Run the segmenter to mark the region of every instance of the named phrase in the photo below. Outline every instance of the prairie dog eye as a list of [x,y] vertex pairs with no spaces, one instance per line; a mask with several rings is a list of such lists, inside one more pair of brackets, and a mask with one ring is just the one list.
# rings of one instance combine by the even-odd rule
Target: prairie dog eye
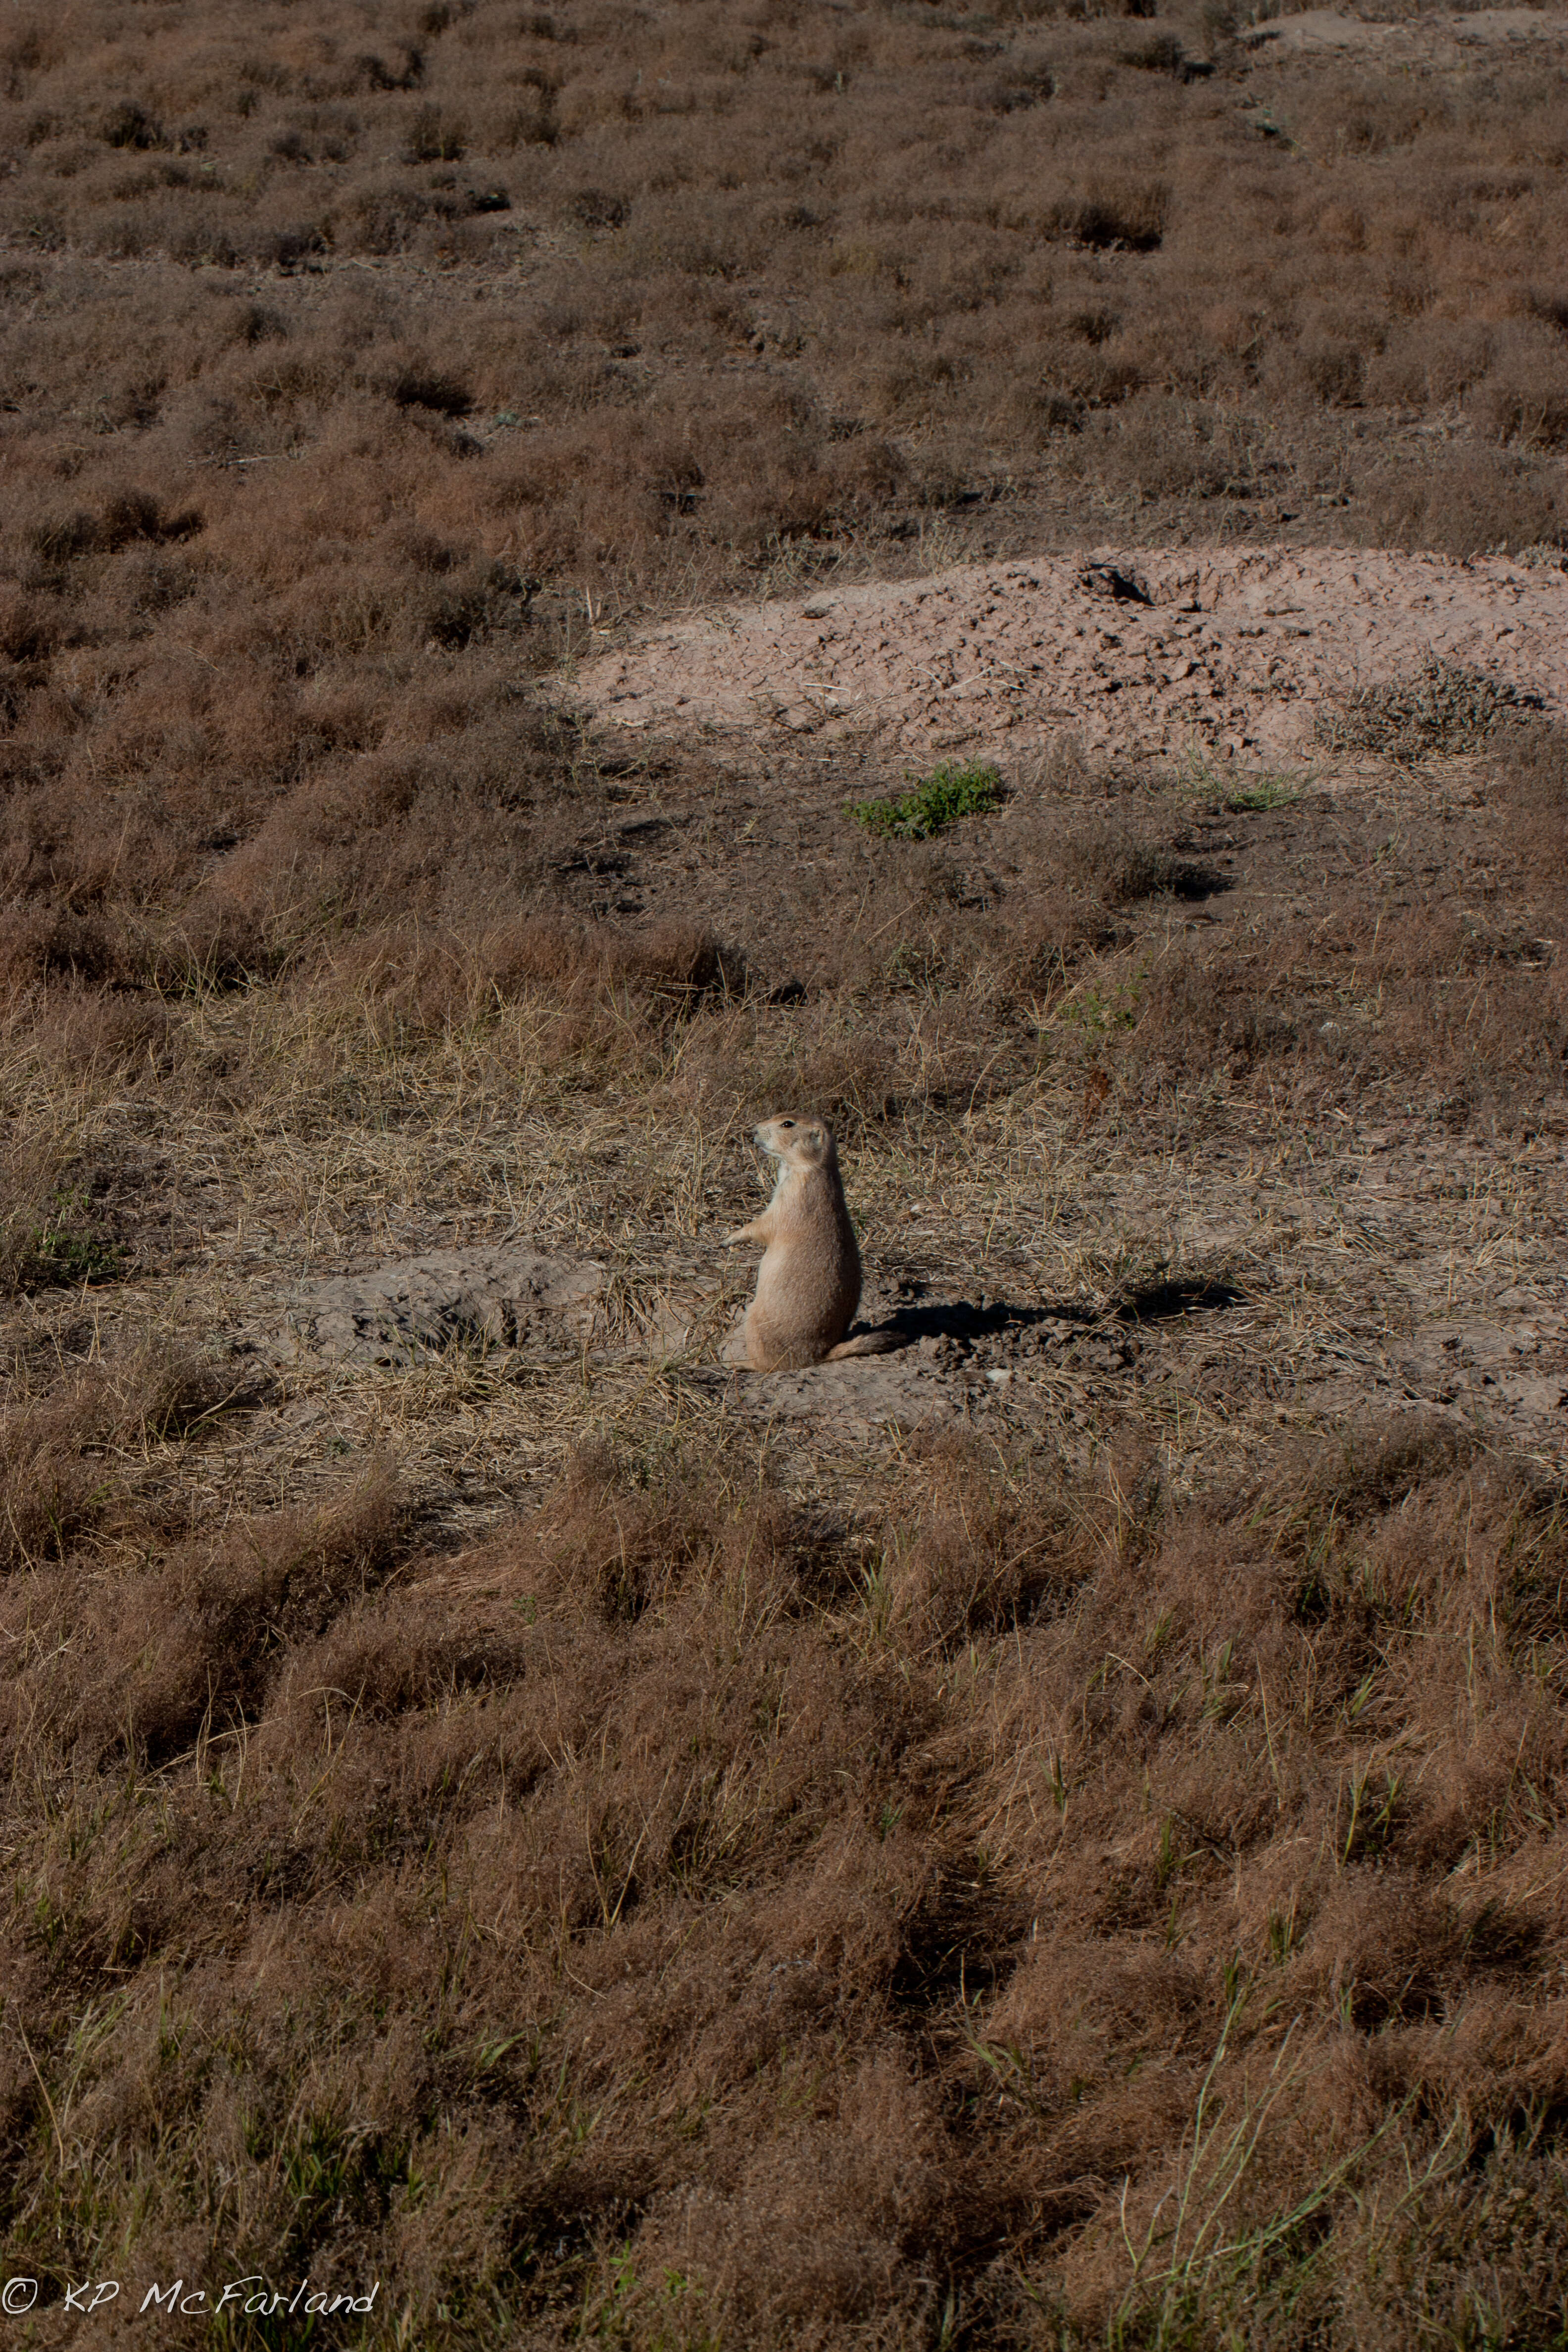
[[795,1127],[795,1123],[793,1119],[785,1118],[779,1122],[783,1128],[786,1129],[791,1129]]

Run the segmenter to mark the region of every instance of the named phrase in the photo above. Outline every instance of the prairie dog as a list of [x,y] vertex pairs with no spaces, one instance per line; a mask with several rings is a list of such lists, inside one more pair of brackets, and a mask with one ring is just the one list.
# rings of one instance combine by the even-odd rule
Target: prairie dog
[[833,1131],[823,1119],[808,1115],[780,1115],[761,1124],[754,1131],[757,1143],[780,1165],[773,1196],[759,1218],[725,1236],[726,1245],[754,1239],[765,1244],[755,1293],[744,1320],[745,1360],[753,1371],[796,1369],[866,1350],[859,1341],[841,1345],[859,1302],[863,1275],[857,1241],[845,1200]]

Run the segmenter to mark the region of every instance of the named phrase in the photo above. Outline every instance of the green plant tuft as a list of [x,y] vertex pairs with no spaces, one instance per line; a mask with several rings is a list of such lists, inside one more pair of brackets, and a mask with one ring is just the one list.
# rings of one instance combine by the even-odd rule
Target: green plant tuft
[[1232,791],[1222,796],[1221,806],[1226,814],[1264,813],[1294,803],[1300,796],[1299,789],[1279,776],[1264,774],[1249,784]]
[[1229,814],[1264,813],[1296,803],[1311,775],[1261,770],[1242,782],[1195,751],[1186,756],[1180,773],[1187,789],[1213,808]]
[[926,839],[963,816],[994,813],[1003,798],[1001,774],[992,764],[943,762],[900,799],[847,803],[847,814],[869,831],[885,837],[912,840]]
[[19,1290],[70,1286],[117,1278],[124,1269],[124,1253],[120,1244],[102,1233],[92,1221],[89,1203],[79,1190],[58,1191],[42,1223],[30,1231],[24,1227],[20,1250],[14,1253],[13,1277]]

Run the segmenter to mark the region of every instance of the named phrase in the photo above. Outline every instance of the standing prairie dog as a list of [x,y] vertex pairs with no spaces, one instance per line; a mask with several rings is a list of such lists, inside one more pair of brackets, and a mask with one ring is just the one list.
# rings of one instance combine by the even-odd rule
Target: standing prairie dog
[[780,1164],[773,1194],[760,1217],[724,1237],[727,1245],[752,1239],[765,1244],[754,1296],[744,1320],[745,1360],[752,1370],[791,1370],[873,1350],[867,1335],[844,1342],[860,1298],[862,1272],[856,1235],[846,1204],[833,1131],[820,1118],[791,1114],[766,1120],[754,1129],[756,1142]]

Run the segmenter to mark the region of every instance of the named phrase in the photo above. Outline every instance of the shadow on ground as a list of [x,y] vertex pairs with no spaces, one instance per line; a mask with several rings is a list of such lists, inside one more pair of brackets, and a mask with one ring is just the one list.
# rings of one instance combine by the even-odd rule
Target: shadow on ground
[[1105,1314],[1074,1302],[1028,1306],[1002,1299],[906,1299],[878,1317],[856,1321],[849,1336],[881,1338],[890,1349],[919,1344],[922,1340],[971,1342],[1039,1330],[1043,1327],[1060,1338],[1101,1328],[1108,1322],[1140,1325],[1175,1320],[1198,1313],[1220,1311],[1243,1304],[1244,1295],[1235,1284],[1223,1277],[1171,1277],[1129,1289]]

